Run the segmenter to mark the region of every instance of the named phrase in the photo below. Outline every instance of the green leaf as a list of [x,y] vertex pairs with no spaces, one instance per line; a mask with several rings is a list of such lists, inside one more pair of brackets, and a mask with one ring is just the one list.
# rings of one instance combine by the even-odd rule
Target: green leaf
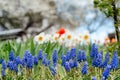
[[32,55],[35,55],[35,46],[33,38],[31,41],[31,51]]
[[49,60],[50,58],[50,54],[51,50],[50,52],[51,48],[51,43],[50,40],[47,44],[47,46],[45,52],[46,53],[47,53]]
[[51,44],[52,47],[51,48],[52,52],[58,45],[58,42],[54,43],[52,44],[54,45]]
[[18,56],[21,52],[21,43],[17,44],[18,46],[17,47],[16,56]]

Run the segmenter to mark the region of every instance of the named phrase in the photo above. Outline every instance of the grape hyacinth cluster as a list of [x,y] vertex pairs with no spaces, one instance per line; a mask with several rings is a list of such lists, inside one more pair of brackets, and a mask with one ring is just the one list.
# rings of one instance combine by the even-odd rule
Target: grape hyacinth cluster
[[5,76],[5,74],[6,76],[5,71],[7,67],[5,60],[3,60],[2,63],[2,71],[1,72],[2,76]]
[[[12,51],[10,51],[9,57],[8,61],[3,60],[2,63],[1,76],[6,76],[6,69],[7,69],[13,72],[18,75],[18,74],[22,74],[26,72],[21,72],[25,69],[29,71],[29,72],[36,68],[40,68],[42,71],[41,67],[39,67],[37,66],[43,66],[49,69],[50,73],[54,76],[58,75],[59,66],[60,66],[64,69],[66,73],[70,73],[73,70],[79,70],[80,75],[85,76],[83,75],[88,75],[90,72],[90,67],[100,69],[98,70],[102,72],[98,74],[102,75],[101,80],[105,80],[109,78],[111,71],[117,69],[119,66],[119,61],[117,53],[117,51],[114,51],[114,53],[110,62],[110,57],[108,51],[105,55],[104,57],[103,52],[99,52],[96,44],[93,44],[90,53],[90,59],[92,62],[92,64],[87,62],[87,56],[85,52],[85,51],[79,49],[78,51],[76,48],[72,48],[64,53],[60,56],[58,56],[58,51],[55,49],[52,54],[50,59],[47,58],[47,53],[43,53],[42,49],[39,50],[37,55],[32,55],[30,51],[26,50],[24,53],[24,55],[21,59],[20,56],[15,56],[14,52]],[[91,80],[96,80],[98,79],[97,77],[99,76],[95,75],[91,75]]]
[[[71,50],[67,51],[67,53],[62,55],[61,59],[62,61],[61,65],[65,68],[66,71],[69,71],[73,68],[77,68],[78,67],[80,62],[82,62],[86,61],[87,58],[85,52],[80,50],[79,50],[77,54],[76,48],[72,48]],[[87,73],[87,68],[86,71]],[[83,72],[83,74],[84,74],[84,73]]]
[[[93,44],[92,47],[90,54],[90,56],[92,60],[92,66],[96,67],[97,68],[102,69],[100,68],[104,69],[102,73],[102,79],[100,80],[105,80],[109,77],[110,73],[111,70],[116,69],[119,67],[119,61],[118,56],[116,51],[115,50],[111,61],[110,63],[110,60],[109,53],[107,52],[103,61],[103,54],[101,53],[99,53],[98,48],[96,44]],[[109,63],[111,64],[108,64]]]

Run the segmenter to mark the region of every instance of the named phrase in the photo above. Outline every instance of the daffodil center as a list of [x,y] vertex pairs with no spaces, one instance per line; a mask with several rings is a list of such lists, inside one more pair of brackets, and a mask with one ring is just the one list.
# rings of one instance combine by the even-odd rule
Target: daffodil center
[[89,36],[88,38],[88,35],[85,35],[84,38],[86,40],[88,40]]
[[39,36],[38,40],[41,41],[43,40],[43,37],[41,36]]
[[55,40],[58,40],[58,37],[55,37]]
[[68,39],[70,40],[72,37],[71,35],[68,35],[67,38]]

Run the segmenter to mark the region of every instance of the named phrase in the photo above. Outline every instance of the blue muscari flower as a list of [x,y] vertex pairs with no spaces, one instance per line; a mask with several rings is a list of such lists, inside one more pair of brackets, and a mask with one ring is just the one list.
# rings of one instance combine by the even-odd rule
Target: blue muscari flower
[[111,66],[109,65],[107,65],[102,74],[102,76],[106,79],[109,77]]
[[55,49],[52,55],[52,59],[54,67],[57,65],[58,57],[57,49],[56,51]]
[[100,66],[101,68],[105,68],[107,65],[109,61],[109,53],[106,53],[105,58],[103,62]]
[[66,55],[66,59],[68,62],[71,58],[71,56],[70,51],[67,51]]
[[55,69],[53,66],[49,66],[49,68],[53,76],[56,74],[56,70]]
[[40,49],[37,57],[38,57],[39,60],[42,60],[43,56],[42,55],[42,49]]
[[38,65],[38,58],[35,56],[33,56],[35,66],[36,65]]
[[100,52],[97,56],[97,57],[94,58],[92,62],[92,66],[99,67],[100,67],[100,66],[102,63],[102,54]]
[[46,62],[46,56],[47,54],[46,53],[43,55],[42,64],[45,64]]
[[31,69],[33,67],[34,61],[32,54],[27,50],[26,50],[23,57],[22,62],[22,66],[25,66],[25,64],[27,68]]
[[15,69],[13,67],[13,61],[8,61],[7,67],[11,70]]
[[25,58],[23,57],[21,61],[21,65],[23,68],[26,64]]
[[1,71],[2,76],[3,76],[7,75],[5,74],[5,70],[3,68]]
[[17,65],[22,63],[21,62],[21,61],[19,56],[17,56],[14,60]]
[[45,66],[49,66],[50,64],[50,60],[47,59],[47,61],[45,65]]
[[7,67],[5,60],[3,60],[2,63],[2,69],[4,69],[4,71]]
[[18,65],[15,63],[13,63],[13,69],[17,74],[18,70]]
[[26,64],[29,57],[30,58],[32,55],[27,49],[24,54],[23,58],[25,62]]
[[34,61],[32,54],[31,57],[30,55],[28,59],[27,57],[27,61],[26,66],[28,69],[32,69],[34,62]]
[[47,56],[46,52],[43,56],[42,63],[43,64],[46,66],[48,66],[50,64],[50,60],[49,60],[45,57],[47,57],[46,54]]
[[92,80],[96,80],[96,76],[92,76]]
[[82,51],[81,54],[82,60],[85,61],[86,61],[87,57],[86,59],[86,55],[84,51]]
[[70,51],[70,59],[74,59],[76,56],[76,48],[72,48]]
[[77,59],[80,63],[82,60],[82,54],[80,49],[78,52]]
[[70,68],[74,68],[74,62],[71,58],[71,60],[69,60],[69,64]]
[[62,55],[61,60],[62,60],[62,64],[60,65],[65,66],[66,61],[67,59],[66,60],[66,55]]
[[12,51],[10,51],[9,58],[10,61],[13,61],[14,59],[14,52]]
[[116,51],[114,51],[114,55],[113,56],[110,64],[111,68],[111,69],[115,69],[119,67],[119,61],[118,56]]
[[74,61],[74,67],[78,67],[78,63],[76,59]]
[[56,67],[57,63],[53,63],[53,66]]
[[87,68],[88,64],[87,62],[84,62],[84,66],[83,64],[82,69],[81,71],[83,75],[86,75],[88,72]]
[[95,59],[93,58],[96,57],[98,53],[98,46],[94,43],[93,45],[92,43],[91,52],[90,50],[90,55],[91,59]]
[[27,50],[24,52],[24,55],[21,61],[21,64],[24,68],[25,64],[27,68],[30,69],[33,67],[34,61],[32,54]]
[[64,67],[66,71],[68,71],[69,72],[71,68],[70,67],[69,62],[66,62]]

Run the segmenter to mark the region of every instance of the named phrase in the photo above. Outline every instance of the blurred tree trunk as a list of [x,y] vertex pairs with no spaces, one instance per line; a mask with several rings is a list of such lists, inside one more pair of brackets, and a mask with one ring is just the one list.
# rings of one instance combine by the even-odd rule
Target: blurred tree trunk
[[[120,42],[119,35],[119,31],[118,18],[118,12],[116,8],[115,0],[112,0],[113,12],[114,23],[116,34],[117,41]],[[119,47],[120,47],[120,46],[119,45]]]

